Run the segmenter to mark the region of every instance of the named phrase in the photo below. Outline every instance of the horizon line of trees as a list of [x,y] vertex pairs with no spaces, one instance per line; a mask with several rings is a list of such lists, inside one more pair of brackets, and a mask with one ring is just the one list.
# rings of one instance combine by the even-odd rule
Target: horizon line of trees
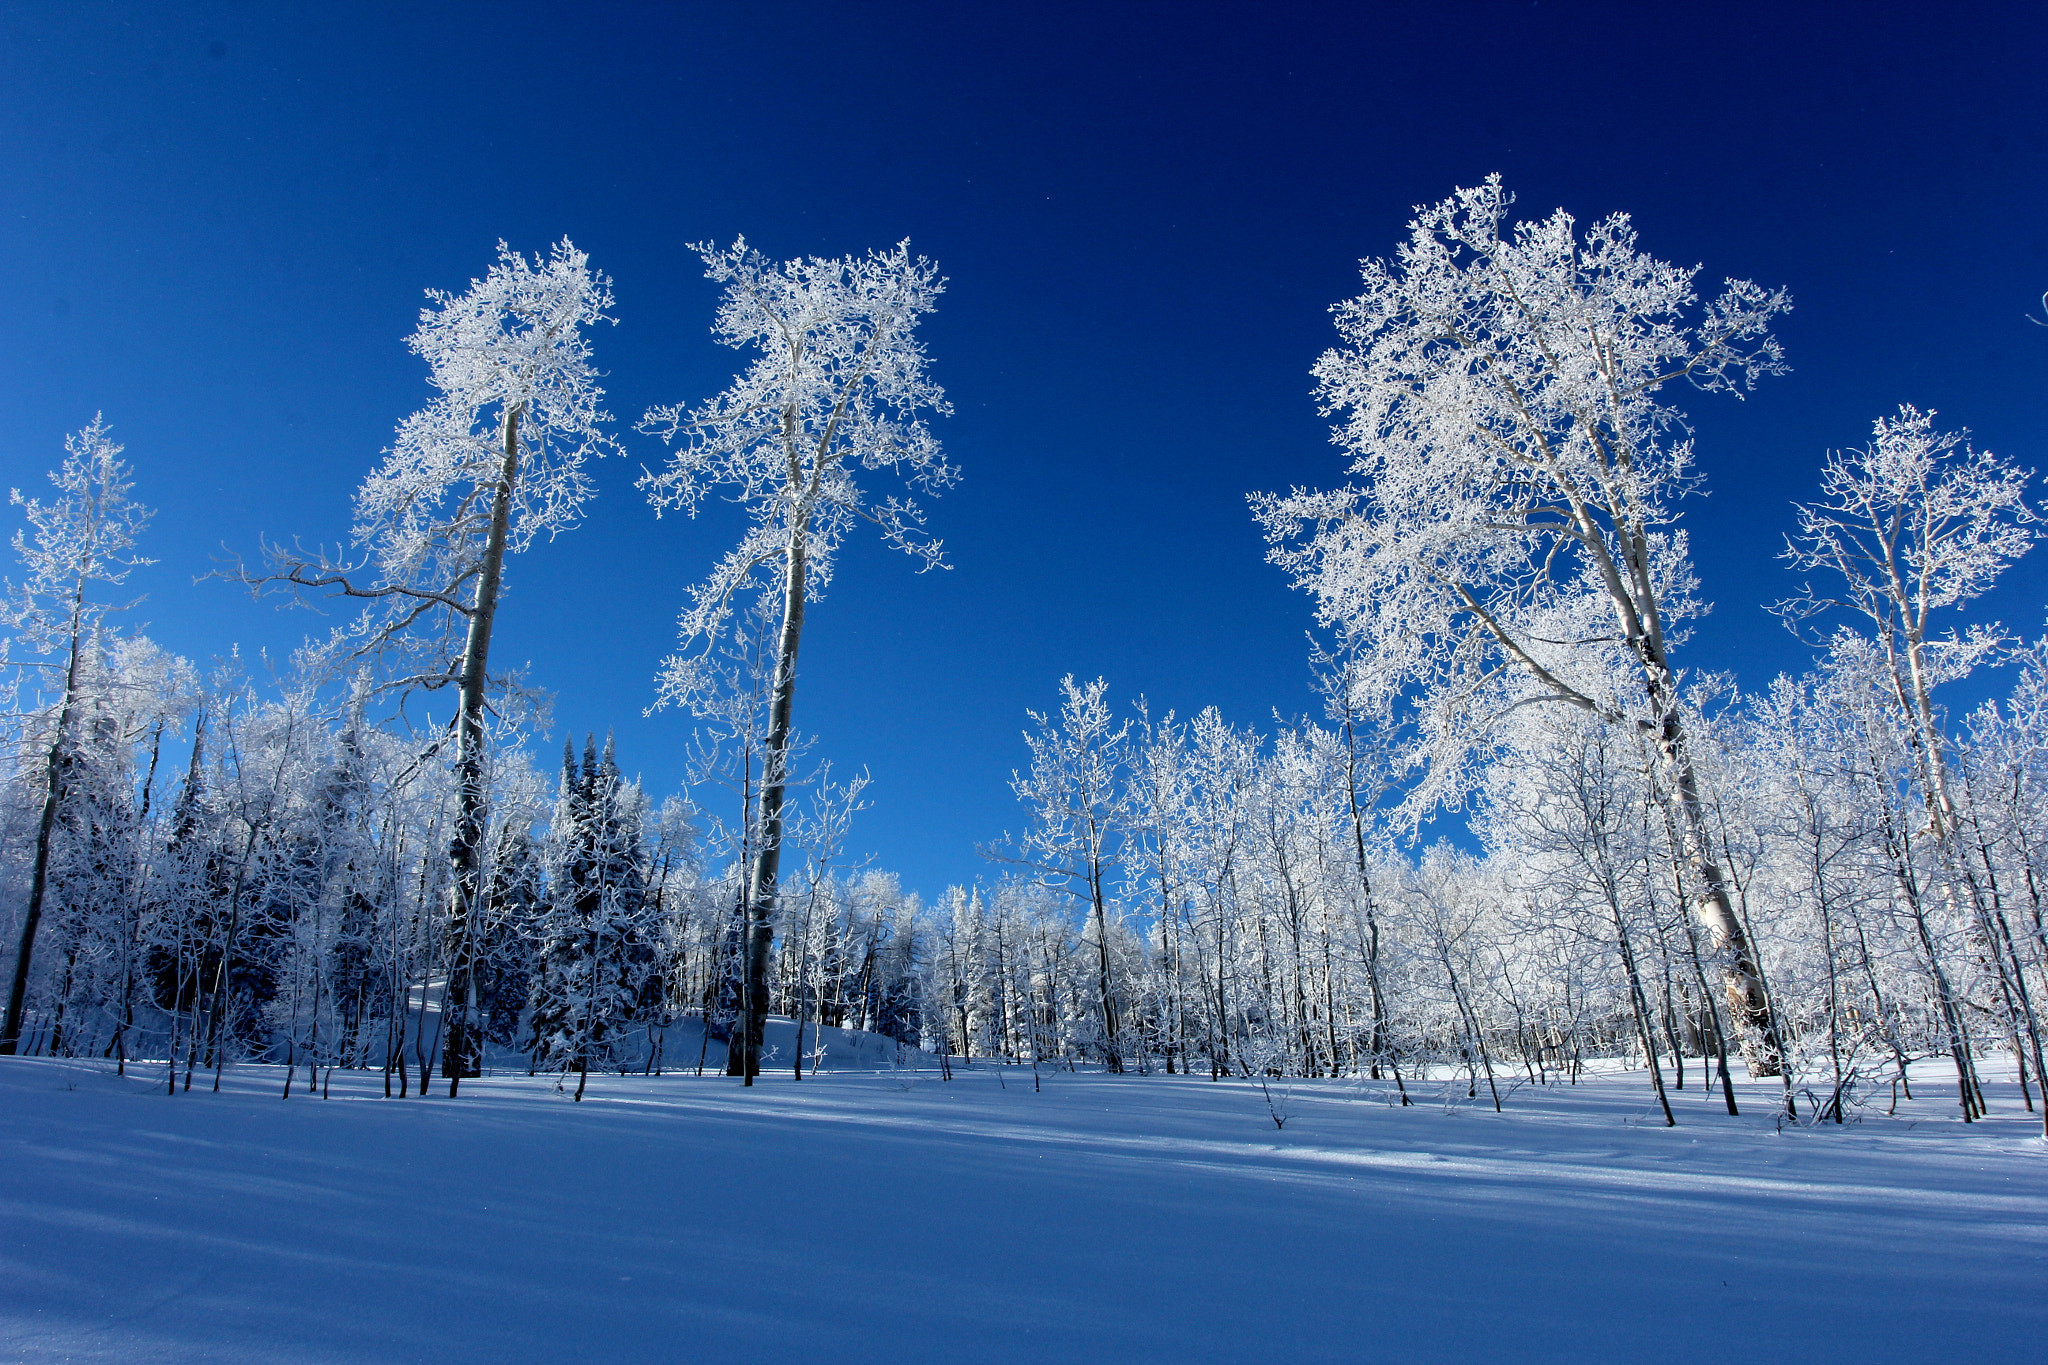
[[[1574,1080],[1592,1058],[1624,1057],[1648,1070],[1659,1102],[1690,1085],[1729,1106],[1739,1054],[1705,937],[1684,909],[1682,860],[1650,786],[1655,762],[1596,722],[1531,711],[1491,769],[1472,811],[1473,848],[1443,838],[1406,854],[1374,816],[1384,772],[1360,731],[1303,719],[1264,735],[1206,710],[1192,718],[1111,713],[1104,683],[1068,679],[1058,711],[1039,717],[1024,797],[1033,821],[997,878],[923,903],[888,874],[838,860],[862,784],[808,783],[792,846],[804,850],[770,971],[770,1013],[803,1022],[797,1055],[770,1060],[815,1069],[819,1028],[865,1029],[947,1057],[1188,1074],[1461,1078],[1469,1094],[1494,1103],[1520,1085]],[[44,960],[22,1052],[150,1061],[180,1091],[239,1060],[279,1062],[314,1086],[335,1067],[380,1070],[394,1096],[418,1092],[440,1064],[447,954],[445,837],[460,805],[451,772],[350,705],[324,712],[307,688],[269,697],[232,665],[204,680],[145,640],[123,640],[93,663],[78,704],[85,718],[53,844]],[[1784,1103],[1839,1120],[1870,1096],[1906,1094],[1908,1061],[1947,1056],[1964,1117],[1983,1113],[1981,1059],[2009,1053],[2031,1106],[2040,1073],[2030,1002],[2041,999],[2048,639],[2017,652],[2012,693],[1972,711],[1949,744],[1979,882],[1998,899],[1982,925],[1940,894],[1941,853],[1916,819],[1915,761],[1869,647],[1844,640],[1813,673],[1749,698],[1718,690],[1699,697],[1716,838],[1785,1032]],[[621,775],[610,747],[588,739],[550,783],[518,748],[491,774],[494,810],[474,1005],[492,1065],[563,1073],[698,1068],[740,1020],[746,833],[675,797],[656,805]],[[16,783],[4,819],[10,848],[24,848],[38,807]],[[182,727],[193,736],[178,774],[164,762]],[[1101,780],[1091,789],[1061,778],[1085,765]],[[664,1051],[671,1035],[693,1038],[695,1054]]]

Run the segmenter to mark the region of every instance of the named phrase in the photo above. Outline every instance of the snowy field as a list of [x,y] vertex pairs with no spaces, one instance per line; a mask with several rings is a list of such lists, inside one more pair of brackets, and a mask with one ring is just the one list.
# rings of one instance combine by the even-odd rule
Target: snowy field
[[832,1074],[798,1084],[774,1074],[750,1091],[723,1077],[594,1078],[581,1105],[524,1076],[466,1083],[460,1101],[374,1098],[375,1077],[337,1076],[333,1099],[279,1098],[281,1072],[254,1066],[229,1074],[224,1094],[164,1095],[158,1067],[124,1080],[91,1063],[12,1059],[0,1064],[0,1357],[8,1361],[146,1362],[935,1361],[2044,1361],[2048,1352],[2048,1153],[2009,1082],[1993,1089],[1991,1120],[1964,1128],[1930,1065],[1913,1104],[1841,1129],[1776,1131],[1768,1088],[1751,1084],[1738,1120],[1687,1088],[1675,1131],[1658,1124],[1640,1074],[1511,1095],[1504,1116],[1441,1095],[1402,1111],[1355,1084],[1297,1085],[1278,1132],[1254,1083],[1052,1072],[1035,1095],[1029,1070]]

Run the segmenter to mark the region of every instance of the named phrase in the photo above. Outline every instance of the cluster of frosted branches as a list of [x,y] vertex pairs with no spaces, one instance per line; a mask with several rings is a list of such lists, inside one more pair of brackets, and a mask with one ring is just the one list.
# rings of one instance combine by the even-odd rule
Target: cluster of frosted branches
[[[394,1097],[419,1093],[444,1062],[441,1008],[450,965],[448,838],[459,806],[457,784],[430,741],[366,719],[364,687],[330,697],[301,677],[272,682],[232,664],[207,677],[143,639],[112,639],[89,650],[74,706],[76,735],[52,843],[48,902],[26,1004],[22,1053],[103,1057],[127,1070],[144,1065],[179,1093],[242,1061],[283,1064],[296,1086],[323,1085],[335,1068],[380,1071]],[[622,773],[610,745],[587,741],[550,783],[522,747],[500,746],[488,767],[491,818],[476,929],[473,1014],[490,1068],[568,1072],[697,1067],[731,1029],[743,842],[680,797],[653,803]],[[788,928],[775,967],[772,1008],[818,1027],[855,1027],[920,1041],[922,909],[888,874],[833,863],[864,783],[820,782],[793,822],[792,840],[806,860],[788,887]],[[4,891],[19,905],[42,787],[16,780],[0,796]],[[32,775],[57,714],[48,706],[26,713],[14,735],[16,776]]]
[[460,662],[492,551],[492,524],[503,487],[502,555],[575,527],[593,488],[585,463],[613,450],[587,331],[610,318],[611,283],[565,238],[544,257],[527,258],[500,242],[498,263],[460,295],[432,289],[408,346],[426,362],[434,397],[400,424],[382,463],[368,475],[355,498],[352,534],[361,560],[347,563],[276,546],[268,551],[276,569],[260,585],[332,589],[367,602],[362,616],[336,633],[326,648],[338,666],[373,659],[394,674],[384,685],[398,691],[459,682]]
[[1359,703],[1413,710],[1417,736],[1404,761],[1430,772],[1415,794],[1420,809],[1467,791],[1466,740],[1501,714],[1534,699],[1558,699],[1609,718],[1656,716],[1659,697],[1616,673],[1663,674],[1676,629],[1699,608],[1673,504],[1695,485],[1691,444],[1666,391],[1676,385],[1738,393],[1784,365],[1767,327],[1786,299],[1739,280],[1701,308],[1694,275],[1638,251],[1628,217],[1614,214],[1581,233],[1568,213],[1509,226],[1510,197],[1496,179],[1420,210],[1396,259],[1363,262],[1364,292],[1333,309],[1343,342],[1315,365],[1319,399],[1349,460],[1350,483],[1336,490],[1256,496],[1253,506],[1276,544],[1271,557],[1312,594],[1320,620],[1348,634],[1362,663],[1350,680]]
[[[1343,730],[1304,722],[1266,736],[1229,726],[1212,709],[1187,722],[1107,714],[1100,685],[1067,685],[1066,711],[1030,734],[1033,771],[1017,783],[1033,822],[1010,856],[1023,870],[993,886],[949,892],[931,932],[926,1045],[1009,1061],[1097,1061],[1122,1069],[1363,1076],[1496,1102],[1518,1085],[1570,1082],[1591,1059],[1626,1058],[1648,1070],[1657,1102],[1691,1089],[1725,1105],[1735,1040],[1707,938],[1687,911],[1686,862],[1655,787],[1661,770],[1646,740],[1567,707],[1523,712],[1480,778],[1470,848],[1441,842],[1405,854],[1388,838],[1376,772]],[[1954,1058],[1964,1113],[1981,1113],[1979,1061],[1987,1051],[2014,1052],[2033,1077],[2036,1003],[2048,996],[2042,896],[2048,874],[2047,641],[2023,652],[2012,698],[1975,711],[1951,744],[1967,868],[1930,835],[1910,725],[1894,701],[1881,652],[1846,635],[1813,674],[1691,716],[1703,739],[1706,813],[1783,1031],[1785,1104],[1804,1118],[1838,1119],[1905,1083],[1905,1063],[1929,1055]],[[1969,873],[1984,901],[1945,893]],[[1092,787],[1053,778],[1092,772]]]
[[909,255],[908,244],[862,256],[771,261],[740,238],[729,249],[699,244],[708,277],[726,286],[712,329],[718,341],[756,356],[728,389],[702,404],[655,407],[640,423],[672,446],[669,465],[641,482],[655,508],[694,514],[713,492],[746,507],[752,525],[692,594],[678,629],[684,648],[661,666],[661,701],[700,709],[718,693],[718,679],[707,663],[724,639],[741,597],[782,583],[793,549],[801,559],[810,597],[829,584],[843,537],[860,521],[870,522],[890,544],[929,568],[942,565],[941,543],[925,533],[923,512],[910,496],[873,498],[855,477],[859,471],[894,470],[914,489],[940,492],[958,479],[923,417],[950,412],[914,328],[933,308],[944,284],[930,260]]

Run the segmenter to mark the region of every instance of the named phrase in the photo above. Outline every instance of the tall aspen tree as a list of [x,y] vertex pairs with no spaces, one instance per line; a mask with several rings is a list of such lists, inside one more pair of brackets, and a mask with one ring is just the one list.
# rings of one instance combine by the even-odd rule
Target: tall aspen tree
[[718,341],[755,357],[728,389],[701,405],[652,408],[640,424],[673,447],[667,467],[641,481],[657,513],[678,509],[691,516],[713,490],[746,508],[753,524],[696,588],[679,624],[681,649],[661,665],[658,701],[701,713],[716,708],[721,677],[716,651],[735,619],[738,598],[764,592],[778,594],[781,606],[745,903],[741,980],[741,1025],[729,1050],[728,1072],[751,1081],[759,1071],[792,755],[798,656],[808,607],[830,580],[842,541],[857,522],[866,521],[923,568],[943,567],[940,543],[925,533],[922,511],[909,497],[872,498],[857,475],[891,470],[913,488],[936,493],[958,480],[923,417],[950,412],[914,329],[944,287],[933,263],[908,252],[908,243],[862,256],[771,261],[740,238],[729,248],[698,244],[708,277],[725,287],[712,329]]
[[1693,288],[1696,273],[1638,252],[1629,218],[1613,214],[1581,231],[1568,213],[1510,225],[1512,198],[1497,177],[1418,211],[1394,260],[1363,261],[1364,293],[1333,308],[1343,341],[1317,362],[1318,396],[1354,482],[1333,491],[1254,495],[1253,506],[1274,547],[1269,557],[1314,596],[1322,623],[1344,631],[1360,662],[1350,682],[1367,708],[1401,707],[1415,726],[1398,763],[1419,775],[1405,811],[1412,821],[1467,794],[1501,719],[1525,705],[1562,705],[1641,732],[1653,743],[1688,873],[1692,911],[1707,929],[1753,1074],[1779,1073],[1779,1029],[1710,838],[1673,652],[1700,605],[1674,503],[1698,483],[1682,413],[1664,395],[1679,386],[1737,394],[1786,367],[1768,324],[1790,306],[1784,294],[1736,280],[1702,307]]
[[80,693],[104,616],[118,607],[92,600],[93,585],[122,585],[134,567],[151,562],[135,556],[132,548],[153,512],[132,500],[132,470],[118,458],[124,448],[112,442],[102,417],[66,439],[64,463],[48,476],[60,495],[49,503],[11,491],[11,500],[22,508],[34,534],[17,531],[12,544],[28,573],[19,585],[8,583],[0,617],[14,632],[13,642],[6,662],[44,676],[55,701],[46,750],[39,764],[42,790],[28,896],[11,977],[4,1024],[0,1024],[0,1055],[15,1055],[21,1040],[34,949],[49,881],[52,836],[65,795],[65,782],[81,700]]
[[593,489],[584,462],[613,450],[586,329],[609,319],[610,279],[591,270],[587,256],[565,239],[532,261],[500,242],[498,263],[460,295],[432,290],[409,347],[428,363],[436,399],[400,424],[392,447],[356,496],[354,537],[363,561],[344,565],[273,548],[277,572],[254,582],[336,590],[346,597],[370,599],[363,616],[328,646],[342,664],[378,655],[388,670],[379,687],[386,692],[455,687],[457,699],[452,729],[458,806],[449,852],[454,874],[446,921],[443,1066],[452,1096],[481,1063],[481,1037],[469,1018],[474,989],[476,919],[486,880],[489,798],[487,721],[490,649],[503,593],[506,556],[575,526]]

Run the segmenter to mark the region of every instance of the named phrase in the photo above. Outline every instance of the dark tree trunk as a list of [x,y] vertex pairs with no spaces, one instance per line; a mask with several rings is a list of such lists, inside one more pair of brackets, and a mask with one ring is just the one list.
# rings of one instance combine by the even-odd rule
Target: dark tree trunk
[[743,948],[742,1016],[731,1045],[728,1073],[741,1075],[749,1087],[759,1073],[768,1002],[768,964],[774,931],[792,719],[797,660],[805,611],[807,560],[802,528],[794,528],[786,554],[784,619],[779,639],[768,732],[765,737],[765,766],[761,791],[759,844],[750,874]]
[[442,1065],[451,1098],[457,1095],[461,1079],[481,1075],[482,1038],[468,1017],[475,994],[475,917],[482,894],[488,817],[488,783],[484,762],[484,728],[488,656],[501,587],[511,508],[519,471],[519,425],[524,405],[514,403],[506,413],[503,431],[503,459],[474,604],[470,613],[461,672],[456,765],[459,804],[455,835],[449,847],[454,876],[447,934],[447,976],[442,1012],[446,1033]]
[[69,740],[76,704],[83,647],[83,585],[74,597],[65,690],[45,770],[44,795],[38,826],[30,890],[12,976],[4,1025],[0,1025],[0,1055],[15,1055],[21,1035],[34,946],[46,895],[50,853],[55,821],[62,802]]

